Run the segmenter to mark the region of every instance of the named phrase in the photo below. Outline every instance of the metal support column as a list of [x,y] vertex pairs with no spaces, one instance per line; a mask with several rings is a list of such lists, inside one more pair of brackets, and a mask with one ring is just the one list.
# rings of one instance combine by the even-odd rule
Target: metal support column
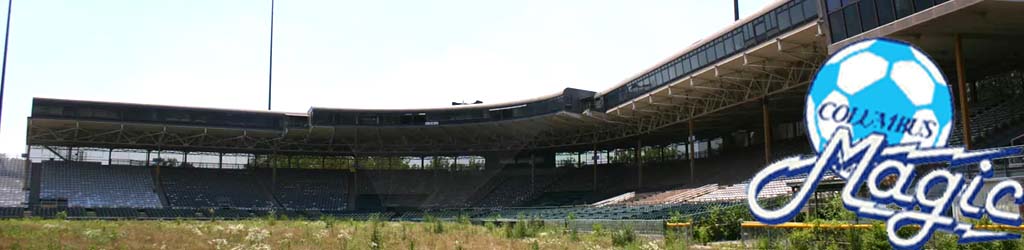
[[665,162],[665,146],[661,145],[658,146],[659,162]]
[[157,177],[157,181],[156,185],[160,185],[161,177],[161,165],[165,165],[161,163],[163,163],[163,159],[161,157],[162,155],[161,150],[158,149],[157,152],[157,159],[161,159],[160,160],[159,164],[156,164],[156,168],[155,169]]
[[960,112],[962,128],[962,139],[965,149],[972,149],[971,126],[969,118],[969,105],[967,101],[966,81],[962,50],[962,39],[959,33],[954,36],[955,41],[954,52],[957,75]]
[[219,158],[218,161],[218,169],[223,169],[223,159],[224,153],[218,153]]
[[24,171],[22,174],[22,184],[23,182],[22,190],[30,190],[31,158],[31,146],[26,145],[26,152],[24,155]]
[[535,192],[535,161],[534,156],[531,152],[530,159],[530,183],[531,181],[530,188],[531,192]]
[[108,165],[113,165],[112,158],[112,156],[113,148],[109,148],[108,151]]
[[146,159],[145,166],[150,166],[151,158],[150,160],[151,152],[153,150],[147,150],[146,153]]
[[769,100],[766,96],[762,101],[763,124],[764,142],[764,153],[765,167],[772,162],[772,130],[770,113],[768,104]]
[[637,190],[639,191],[643,186],[643,162],[641,158],[641,141],[638,137],[637,142],[637,144],[635,150],[635,156],[638,174],[637,179],[638,183],[637,184]]
[[347,175],[348,181],[348,185],[346,185],[348,193],[348,204],[346,208],[347,210],[352,211],[357,210],[359,206],[358,205],[359,188],[358,181],[358,173],[355,167],[349,169],[349,174]]
[[593,182],[593,186],[592,187],[593,191],[596,191],[598,187],[598,174],[597,176],[598,158],[599,160],[598,152],[596,149],[596,143],[593,147],[593,158],[594,164],[592,165],[593,179],[592,177]]
[[695,149],[694,150],[695,137],[693,133],[694,127],[694,122],[692,118],[688,120],[688,127],[687,146],[688,150],[687,154],[689,158],[690,176],[690,183],[694,183],[695,181]]

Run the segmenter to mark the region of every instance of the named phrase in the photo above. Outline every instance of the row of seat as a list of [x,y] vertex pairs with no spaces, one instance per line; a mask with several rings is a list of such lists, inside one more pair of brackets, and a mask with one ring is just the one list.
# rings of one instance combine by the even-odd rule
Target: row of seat
[[11,159],[0,159],[0,206],[21,206],[25,204],[27,200],[27,192],[24,191],[25,166],[23,160],[19,159]]
[[[1011,125],[1020,123],[1024,118],[1024,100],[1018,97],[1024,93],[1024,78],[1021,71],[1013,71],[1004,74],[996,75],[990,78],[979,81],[976,85],[978,88],[972,91],[978,91],[978,98],[972,101],[969,110],[969,119],[971,123],[971,138],[975,141],[984,140],[994,132]],[[953,128],[949,140],[949,145],[961,145],[963,141],[962,125],[959,118],[954,117]]]
[[151,168],[127,166],[87,164],[74,162],[47,161],[40,164],[41,170],[41,184],[40,198],[48,200],[66,200],[69,207],[133,207],[144,208],[161,207],[161,202],[154,188],[151,176]]
[[343,172],[328,170],[313,170],[281,169],[277,171],[277,179],[273,180],[271,171],[262,168],[260,172],[260,178],[274,185],[273,195],[282,207],[287,209],[304,210],[312,209],[323,210],[343,210],[347,207],[348,197],[348,175]]
[[205,169],[163,168],[161,174],[161,183],[169,204],[173,208],[218,208],[222,207],[241,208],[261,208],[265,209],[275,207],[272,197],[262,187],[252,173],[248,171]]
[[254,210],[232,209],[193,209],[171,208],[94,208],[72,207],[0,207],[0,218],[21,218],[25,217],[58,218],[62,212],[66,218],[95,219],[175,219],[179,218],[190,219],[209,219],[213,218],[228,219],[237,219],[273,216],[281,218],[304,219],[318,219],[324,216],[329,216],[337,218],[367,219],[377,214],[385,219],[390,219],[395,213],[359,213],[343,211],[291,210]]

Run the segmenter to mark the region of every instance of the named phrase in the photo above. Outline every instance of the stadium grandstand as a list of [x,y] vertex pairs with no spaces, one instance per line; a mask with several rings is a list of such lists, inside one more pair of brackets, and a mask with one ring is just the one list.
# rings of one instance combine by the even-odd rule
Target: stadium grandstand
[[[375,213],[394,220],[422,220],[426,214],[446,218],[462,215],[479,218],[526,216],[560,220],[571,214],[582,219],[666,219],[674,212],[697,215],[713,205],[742,204],[748,179],[768,163],[786,156],[811,153],[803,121],[804,99],[814,73],[828,55],[854,40],[873,37],[891,37],[911,42],[934,57],[949,78],[957,100],[957,123],[951,142],[973,149],[1024,143],[1024,46],[1024,3],[1017,1],[943,0],[780,0],[601,92],[568,88],[551,95],[510,103],[464,105],[431,109],[355,109],[312,107],[305,113],[293,113],[40,98],[34,98],[28,123],[25,160],[6,161],[0,173],[0,217],[53,216],[63,210],[70,217],[105,218],[240,218],[273,214],[312,218],[324,215],[360,219]],[[789,196],[800,177],[770,183],[762,197]],[[1017,159],[995,162],[998,173],[1010,176],[1024,169]]]

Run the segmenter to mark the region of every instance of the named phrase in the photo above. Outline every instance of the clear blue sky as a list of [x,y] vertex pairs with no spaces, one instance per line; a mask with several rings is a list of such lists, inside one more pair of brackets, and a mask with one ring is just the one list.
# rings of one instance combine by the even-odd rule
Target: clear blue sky
[[[277,0],[274,49],[274,110],[304,112],[311,106],[363,108],[409,108],[446,106],[452,101],[483,101],[489,103],[519,100],[554,93],[568,86],[601,92],[732,23],[732,0],[654,0],[650,1],[540,0],[514,1],[381,1]],[[266,108],[267,58],[270,0],[14,0],[6,88],[0,132],[0,153],[17,155],[24,152],[26,124],[32,97],[44,97],[261,110]],[[742,17],[765,6],[770,0],[740,0]]]

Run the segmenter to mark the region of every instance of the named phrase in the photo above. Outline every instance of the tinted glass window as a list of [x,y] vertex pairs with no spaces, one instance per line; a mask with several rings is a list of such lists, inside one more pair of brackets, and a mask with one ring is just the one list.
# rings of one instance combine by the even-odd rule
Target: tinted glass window
[[818,9],[817,2],[819,1],[808,0],[804,0],[803,3],[804,20],[810,19],[810,18],[819,16],[818,15]]
[[846,24],[846,37],[851,37],[861,33],[862,29],[860,21],[859,8],[855,5],[846,6],[843,10]]
[[724,44],[722,42],[718,42],[715,46],[716,54],[716,59],[718,59],[722,58],[726,55],[725,52]]
[[678,77],[678,76],[683,74],[684,73],[684,69],[683,64],[684,66],[685,61],[681,61],[677,62],[673,68],[674,68],[675,72],[675,76],[673,76],[673,78]]
[[677,63],[673,63],[668,69],[668,77],[670,78],[674,78],[678,75],[676,66],[680,64]]
[[782,11],[777,14],[776,17],[779,25],[779,29],[785,30],[791,26],[789,11],[788,10],[786,11]]
[[908,16],[912,14],[913,14],[913,5],[912,0],[894,0],[895,12],[897,15],[897,19],[900,18]]
[[705,52],[706,51],[702,50],[698,52],[697,60],[697,64],[695,66],[694,64],[694,69],[696,69],[702,66],[706,63],[706,57]]
[[874,28],[878,26],[877,15],[875,4],[875,0],[864,0],[859,3],[861,18],[861,22],[863,30],[869,30]]
[[681,74],[686,74],[693,69],[694,61],[693,57],[691,55],[684,60],[684,66],[683,73]]
[[736,32],[733,37],[734,47],[738,50],[744,49],[743,48],[743,42],[742,33],[740,32]]
[[754,23],[754,32],[755,38],[765,34],[766,29],[763,18],[758,18]]
[[831,33],[832,41],[837,42],[842,40],[846,38],[845,22],[843,17],[842,12],[837,12],[833,14],[830,14],[829,19],[829,24]]
[[735,44],[732,37],[730,36],[729,38],[725,40],[725,45],[724,43],[725,48],[725,52],[728,54],[732,54],[735,50]]
[[754,38],[753,25],[752,23],[748,23],[743,26],[744,40],[747,41],[748,41]]
[[790,9],[789,13],[790,19],[793,23],[796,23],[804,19],[804,16],[802,10],[798,7],[800,6],[794,6],[794,8]]
[[840,0],[826,0],[826,5],[829,13],[835,12],[835,11],[839,10],[842,6],[842,4]]
[[878,24],[881,25],[889,23],[895,20],[895,15],[894,11],[893,0],[875,0],[875,5],[877,12],[876,12],[878,20]]
[[917,11],[921,11],[928,8],[932,6],[933,4],[932,0],[914,0],[915,10]]

